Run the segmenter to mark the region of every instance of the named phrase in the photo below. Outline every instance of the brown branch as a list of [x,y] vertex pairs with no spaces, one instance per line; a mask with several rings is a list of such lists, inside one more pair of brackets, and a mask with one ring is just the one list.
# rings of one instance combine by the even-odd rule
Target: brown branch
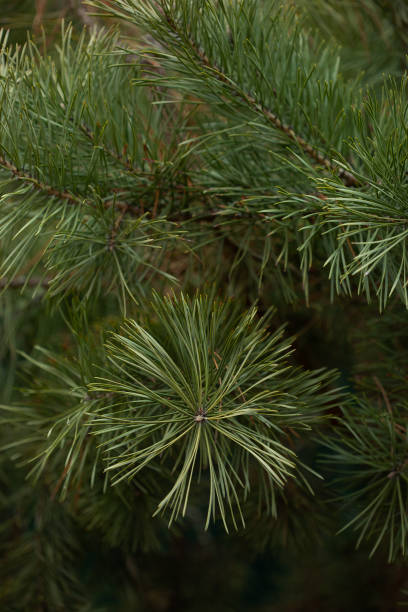
[[[260,104],[252,95],[244,92],[227,77],[216,65],[211,63],[209,59],[205,53],[201,51],[193,40],[187,39],[190,45],[196,54],[202,65],[208,70],[215,74],[216,78],[234,91],[234,95],[240,98],[256,111],[262,114],[265,118],[294,142],[312,159],[326,168],[336,173],[346,186],[358,186],[359,182],[354,175],[339,166],[324,156],[303,138],[295,133],[292,127],[286,124],[274,113],[269,109]],[[179,29],[178,25],[170,15],[166,12],[166,19],[168,24],[176,35],[180,37],[186,36]]]
[[387,478],[393,478],[396,476],[397,476],[404,470],[408,463],[408,458],[406,458],[402,464],[387,474]]
[[113,251],[114,247],[115,247],[116,239],[119,229],[122,220],[124,215],[127,211],[127,207],[124,207],[121,213],[117,218],[113,226],[108,246],[109,250]]
[[[43,183],[28,173],[18,169],[15,165],[11,163],[2,156],[0,156],[0,166],[9,171],[14,177],[23,181],[33,186],[33,188],[45,194],[58,199],[65,200],[74,205],[86,204],[95,207],[95,203],[90,200],[81,198],[67,191],[61,191],[45,183]],[[114,199],[104,202],[104,207],[108,208],[112,207],[116,208],[123,213],[123,211],[127,212],[131,214],[135,214],[139,212],[137,207],[131,205],[125,202]]]
[[33,28],[34,32],[39,33],[41,29],[42,24],[46,6],[47,2],[47,0],[36,0],[35,4],[36,12],[33,22]]
[[[67,191],[60,191],[49,185],[40,181],[26,172],[20,170],[13,164],[0,155],[0,166],[9,171],[14,177],[27,183],[38,191],[55,198],[67,201],[73,205],[79,205],[84,204],[95,208],[95,203],[88,199],[82,199]],[[113,207],[120,212],[119,219],[119,224],[122,220],[124,214],[137,215],[143,214],[143,202],[140,207],[121,200],[117,200],[116,197],[103,203],[106,209]],[[152,217],[156,217],[159,201],[160,189],[155,189],[155,199],[153,205]],[[213,220],[218,212],[211,213],[207,213],[198,217],[198,220]],[[177,221],[186,220],[186,216],[179,216]],[[195,216],[189,215],[188,219],[193,220]]]
[[379,380],[377,376],[373,376],[373,379],[376,385],[380,391],[384,401],[385,405],[390,416],[394,415],[393,414],[392,408],[389,399],[383,386]]
[[51,493],[50,498],[53,502],[54,501],[61,486],[66,477],[71,466],[72,460],[70,460],[66,466],[64,468],[52,492]]
[[7,287],[17,289],[25,287],[34,288],[40,286],[45,289],[49,287],[52,279],[49,277],[43,278],[35,277],[18,276],[11,280],[5,277],[0,278],[0,290]]
[[393,417],[393,412],[392,407],[387,394],[383,386],[377,376],[373,376],[373,380],[380,391],[384,401],[385,405],[390,416],[393,422],[394,429],[395,433],[401,437],[405,440],[406,438],[406,431],[404,427],[398,423],[394,422]]
[[81,204],[83,200],[66,191],[60,191],[47,184],[41,182],[37,179],[26,172],[18,169],[15,165],[11,163],[2,156],[0,156],[0,166],[7,170],[15,177],[29,183],[37,190],[47,194],[52,197],[56,197],[60,199],[67,200],[74,204]]

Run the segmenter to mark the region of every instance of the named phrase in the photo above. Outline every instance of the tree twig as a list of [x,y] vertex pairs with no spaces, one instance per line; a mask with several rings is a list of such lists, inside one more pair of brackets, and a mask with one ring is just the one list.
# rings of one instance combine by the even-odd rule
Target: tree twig
[[45,289],[49,287],[52,279],[49,277],[41,278],[43,277],[32,277],[28,278],[25,276],[18,276],[10,280],[6,277],[0,278],[0,289],[3,289],[7,287],[17,289],[25,287],[34,288],[40,286]]
[[[71,204],[76,205],[86,204],[95,207],[95,203],[88,199],[79,197],[68,191],[62,191],[42,182],[27,172],[20,170],[13,164],[7,160],[2,156],[0,156],[0,166],[7,170],[16,178],[31,185],[36,190],[48,196],[67,201]],[[125,202],[119,201],[115,198],[103,203],[106,208],[115,207],[121,212],[125,211],[131,214],[138,213],[138,209]]]
[[[211,62],[207,56],[197,45],[194,40],[188,39],[190,46],[194,51],[203,67],[212,72],[218,80],[226,85],[234,91],[234,95],[244,101],[252,108],[263,115],[266,119],[298,145],[309,157],[326,168],[336,173],[346,186],[358,186],[359,182],[353,174],[345,170],[324,156],[301,136],[295,133],[292,127],[286,124],[274,113],[269,109],[262,105],[250,94],[244,92],[239,88],[224,74],[220,68]],[[168,24],[175,34],[181,37],[186,37],[172,17],[166,12],[166,19]]]

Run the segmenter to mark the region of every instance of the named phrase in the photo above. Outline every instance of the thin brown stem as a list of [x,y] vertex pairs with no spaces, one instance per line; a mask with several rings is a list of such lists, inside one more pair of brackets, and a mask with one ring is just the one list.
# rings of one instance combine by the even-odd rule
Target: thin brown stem
[[[0,156],[0,166],[9,171],[15,178],[19,179],[28,184],[38,191],[46,195],[62,200],[68,201],[70,204],[77,205],[85,204],[94,207],[95,203],[90,200],[83,198],[77,196],[68,191],[62,191],[42,182],[27,172],[20,170],[13,164],[7,160],[2,156]],[[117,200],[115,198],[104,203],[105,208],[115,207],[122,213],[124,211],[131,214],[137,214],[139,209],[125,202]]]
[[33,22],[33,28],[34,32],[39,33],[41,30],[41,28],[45,11],[47,0],[36,0],[35,5],[36,13]]
[[6,277],[0,278],[0,290],[6,288],[6,287],[10,288],[19,289],[24,287],[35,288],[39,286],[45,289],[48,288],[52,279],[49,277],[42,278],[38,277],[32,277],[28,278],[25,276],[18,276],[10,280]]
[[382,396],[384,400],[385,405],[389,414],[392,416],[393,413],[391,405],[389,399],[383,386],[379,380],[377,376],[373,376],[373,379],[376,385],[380,391]]
[[111,251],[114,249],[119,228],[122,221],[123,217],[127,211],[127,208],[124,207],[120,215],[119,215],[115,221],[111,234],[108,247]]
[[17,167],[2,156],[0,156],[0,166],[7,170],[15,177],[22,180],[27,183],[31,184],[35,189],[44,193],[52,197],[56,197],[59,199],[66,200],[76,205],[82,203],[81,199],[67,191],[60,191],[47,184],[43,183],[28,173],[18,169]]

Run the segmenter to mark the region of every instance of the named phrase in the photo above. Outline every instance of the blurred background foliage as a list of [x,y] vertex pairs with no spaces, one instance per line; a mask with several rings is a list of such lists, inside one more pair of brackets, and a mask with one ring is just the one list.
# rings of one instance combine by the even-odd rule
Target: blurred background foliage
[[[363,544],[356,553],[354,533],[333,535],[344,523],[344,515],[321,513],[317,499],[332,499],[335,492],[318,483],[315,499],[288,494],[287,505],[274,529],[262,529],[262,515],[244,532],[227,536],[216,525],[203,533],[199,499],[182,530],[170,533],[159,520],[148,540],[152,546],[140,544],[149,525],[125,526],[135,531],[135,542],[113,549],[109,543],[109,521],[118,520],[114,495],[106,501],[107,524],[94,524],[91,505],[82,515],[82,524],[75,523],[71,502],[56,503],[55,492],[39,487],[34,493],[24,480],[24,473],[4,459],[0,464],[0,535],[9,534],[0,545],[0,553],[13,561],[1,577],[0,598],[4,610],[118,612],[158,611],[221,612],[328,612],[392,612],[408,601],[408,571],[404,565],[388,565],[386,549],[367,561],[370,547]],[[408,333],[398,312],[383,320],[382,344],[377,340],[378,318],[376,305],[359,310],[359,299],[338,299],[333,305],[317,279],[315,287],[312,280],[309,306],[280,304],[279,316],[288,322],[288,332],[296,334],[297,359],[308,368],[337,367],[345,385],[357,385],[361,374],[375,376],[375,360],[387,360],[395,394],[398,395],[398,380],[404,376],[385,337],[388,332],[400,349],[407,346]],[[287,0],[308,17],[311,38],[334,39],[340,46],[344,72],[380,89],[385,73],[400,78],[406,69],[408,42],[408,2],[404,0]],[[49,306],[41,300],[41,288],[31,292],[8,291],[0,296],[0,373],[2,402],[10,401],[15,384],[20,351],[30,353],[36,344],[73,351],[61,311],[49,312]],[[27,35],[44,40],[44,50],[50,54],[59,39],[61,20],[72,21],[77,29],[103,26],[79,0],[0,0],[0,26],[10,30],[10,42],[23,44]],[[91,320],[108,320],[112,308],[107,303],[96,307]],[[260,305],[265,311],[270,305],[267,281]],[[312,444],[304,452],[316,460],[322,449]],[[122,36],[134,35],[133,44],[139,45],[138,32],[126,27]],[[51,573],[51,584],[40,584]],[[20,594],[13,593],[14,583],[19,585]],[[16,595],[20,598],[20,607],[13,605]]]
[[408,34],[408,3],[404,0],[294,0],[295,5],[306,15],[312,29],[312,36],[322,36],[325,40],[334,39],[340,47],[340,54],[342,61],[342,71],[348,76],[354,76],[362,72],[362,79],[371,86],[380,86],[385,74],[400,77],[407,68]]
[[0,26],[9,30],[11,34],[9,39],[13,42],[23,43],[27,36],[27,31],[31,31],[32,35],[36,36],[44,29],[50,45],[58,34],[61,19],[66,19],[90,25],[91,21],[88,17],[86,11],[82,6],[80,0],[3,0],[0,4]]

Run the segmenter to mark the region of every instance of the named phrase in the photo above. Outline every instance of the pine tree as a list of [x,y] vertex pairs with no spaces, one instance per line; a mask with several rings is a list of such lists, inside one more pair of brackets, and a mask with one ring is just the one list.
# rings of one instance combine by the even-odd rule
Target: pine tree
[[[70,3],[74,25],[62,21],[60,32],[36,29],[23,45],[2,32],[0,74],[0,308],[2,380],[0,482],[0,609],[13,611],[248,610],[393,610],[407,598],[408,489],[406,320],[408,303],[408,160],[406,60],[408,11],[405,1],[326,2],[235,0],[94,0],[86,6]],[[63,17],[60,5],[50,20]],[[320,572],[320,585],[309,569]]]

